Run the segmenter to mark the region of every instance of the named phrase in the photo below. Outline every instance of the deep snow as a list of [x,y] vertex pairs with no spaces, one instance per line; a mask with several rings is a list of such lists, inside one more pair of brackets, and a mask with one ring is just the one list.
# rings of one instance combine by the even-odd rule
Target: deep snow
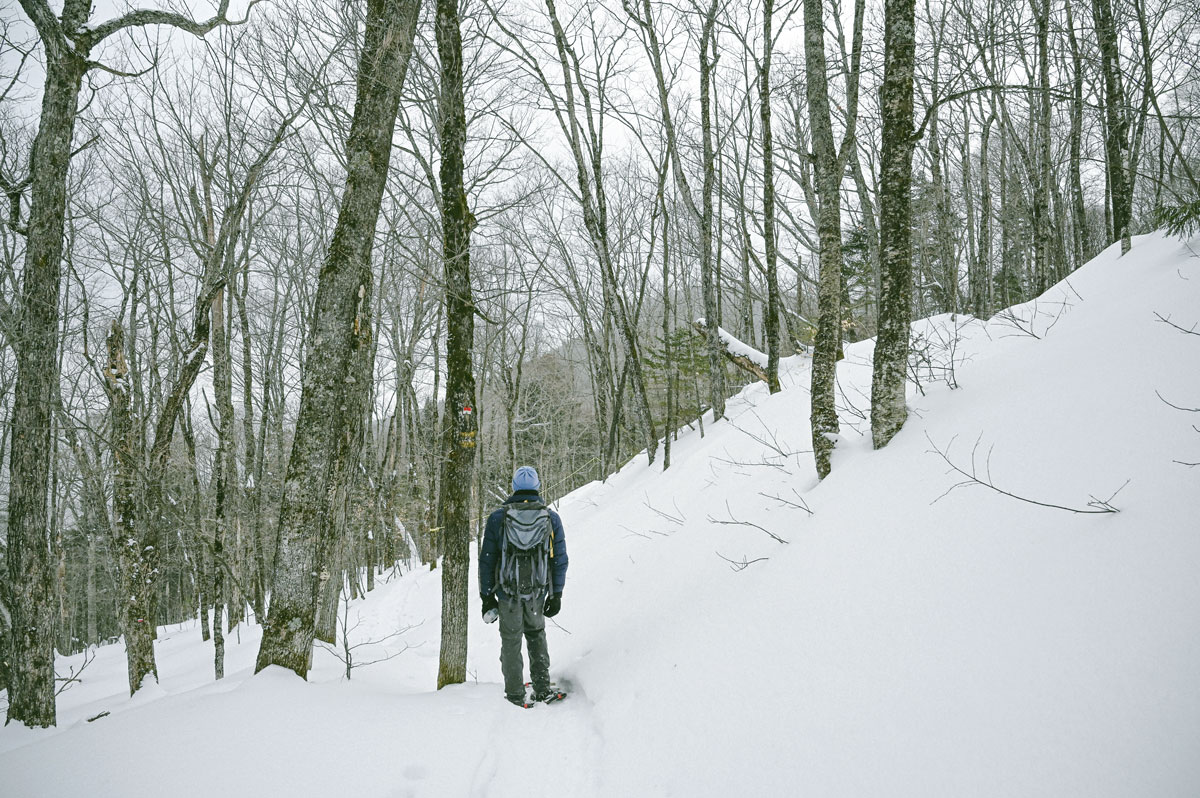
[[[1124,259],[1112,248],[1038,300],[988,320],[940,317],[913,325],[919,338],[932,342],[920,392],[910,385],[910,421],[887,448],[874,453],[869,442],[870,341],[850,346],[839,370],[842,431],[831,477],[818,485],[809,454],[807,359],[784,361],[784,392],[772,397],[756,384],[728,403],[729,420],[679,435],[668,472],[637,458],[605,483],[589,484],[559,502],[573,560],[561,613],[549,627],[552,673],[575,690],[562,704],[519,711],[501,698],[497,632],[472,613],[468,684],[435,692],[440,591],[438,570],[405,572],[350,607],[351,641],[377,640],[410,625],[404,635],[356,651],[363,660],[411,647],[344,680],[340,662],[320,650],[309,683],[275,669],[251,677],[259,630],[248,626],[229,642],[225,681],[211,681],[212,651],[193,624],[164,628],[157,649],[161,681],[127,699],[121,646],[106,646],[60,700],[57,730],[0,729],[0,796],[274,795],[443,796],[807,795],[816,796],[1192,796],[1200,794],[1200,469],[1178,463],[1200,461],[1200,413],[1169,407],[1200,408],[1200,337],[1173,329],[1155,314],[1187,328],[1200,321],[1200,243],[1144,236]],[[1081,509],[1109,497],[1118,514],[1077,514],[1022,502],[978,486],[960,487],[935,446],[968,471],[972,460],[998,487],[1029,499]],[[65,675],[78,656],[59,662]]]

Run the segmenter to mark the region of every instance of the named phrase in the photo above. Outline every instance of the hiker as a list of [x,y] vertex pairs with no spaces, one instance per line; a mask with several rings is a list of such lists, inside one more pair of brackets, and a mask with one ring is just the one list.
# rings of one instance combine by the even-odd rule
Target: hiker
[[539,493],[540,479],[534,467],[522,466],[516,470],[512,482],[513,495],[488,517],[479,557],[479,583],[484,621],[490,623],[498,618],[501,640],[501,662],[506,698],[517,706],[526,706],[521,641],[524,635],[529,653],[533,700],[546,701],[563,697],[551,686],[544,617],[552,617],[559,613],[568,563],[563,526],[558,513],[546,507]]

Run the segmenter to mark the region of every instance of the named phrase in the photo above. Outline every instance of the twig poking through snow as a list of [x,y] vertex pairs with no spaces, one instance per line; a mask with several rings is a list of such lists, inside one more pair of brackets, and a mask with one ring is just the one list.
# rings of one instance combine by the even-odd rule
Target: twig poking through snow
[[84,659],[77,671],[73,665],[68,676],[62,677],[56,676],[55,682],[63,682],[55,691],[56,697],[69,688],[70,684],[82,682],[80,678],[83,672],[94,660],[96,656],[96,648],[90,647],[84,651]]
[[740,572],[747,568],[752,564],[770,559],[766,557],[761,557],[750,560],[743,556],[741,561],[734,560],[726,557],[715,551],[718,557],[730,564],[731,571]]
[[726,501],[727,512],[729,516],[729,520],[714,519],[710,514],[707,519],[711,524],[746,526],[760,530],[778,542],[784,544],[789,542],[769,530],[759,525],[752,522],[738,520],[733,517],[728,501]]
[[803,510],[811,516],[813,512],[808,506],[799,492],[792,488],[792,492],[796,495],[798,501],[792,501],[773,494],[767,494],[760,491],[758,495],[774,500],[788,506]]
[[1120,510],[1111,504],[1112,499],[1131,481],[1129,479],[1106,499],[1100,499],[1091,495],[1086,509],[1039,501],[1016,494],[998,487],[991,478],[990,463],[993,446],[989,448],[984,464],[984,473],[980,475],[977,460],[978,449],[982,438],[981,433],[972,451],[970,471],[960,467],[951,460],[948,453],[957,437],[951,439],[944,450],[940,449],[926,432],[926,437],[932,447],[931,453],[935,453],[945,461],[952,471],[963,477],[962,481],[956,483],[930,503],[934,504],[957,488],[978,485],[986,487],[1000,494],[1020,501],[1038,506],[1062,510],[1077,514],[1101,514],[1116,513]]
[[683,525],[686,520],[676,501],[673,498],[673,504],[679,516],[673,516],[666,512],[659,510],[650,504],[647,493],[644,503],[646,507],[665,519],[679,526]]
[[1200,324],[1193,324],[1191,328],[1185,328],[1171,321],[1169,316],[1165,317],[1155,311],[1155,315],[1159,322],[1163,323],[1185,334],[1200,336],[1200,330],[1196,330]]

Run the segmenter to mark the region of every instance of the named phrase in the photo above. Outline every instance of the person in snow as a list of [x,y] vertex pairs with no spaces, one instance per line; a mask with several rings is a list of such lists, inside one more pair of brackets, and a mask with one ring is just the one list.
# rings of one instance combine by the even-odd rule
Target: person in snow
[[559,514],[546,506],[539,493],[540,479],[534,467],[522,466],[516,470],[512,482],[513,495],[488,517],[479,557],[479,583],[484,621],[490,623],[498,618],[501,641],[501,662],[506,699],[524,707],[525,697],[521,644],[523,635],[528,648],[534,700],[544,701],[556,696],[549,677],[549,659],[545,631],[545,617],[554,617],[560,610],[568,563],[563,527]]

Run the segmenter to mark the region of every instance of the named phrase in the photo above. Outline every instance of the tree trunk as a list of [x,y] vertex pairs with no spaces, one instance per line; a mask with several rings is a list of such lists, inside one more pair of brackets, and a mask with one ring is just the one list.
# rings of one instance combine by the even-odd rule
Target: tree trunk
[[995,108],[983,123],[980,150],[980,199],[978,260],[973,271],[970,287],[973,315],[981,319],[987,318],[991,311],[992,231],[992,193],[991,189],[990,148],[991,131],[995,118]]
[[912,270],[911,257],[911,191],[913,140],[913,83],[915,40],[915,0],[885,0],[885,36],[884,75],[880,93],[882,148],[880,165],[881,299],[879,328],[874,357],[872,387],[872,436],[874,448],[884,447],[902,427],[907,417],[905,400],[911,317]]
[[[714,272],[712,244],[714,160],[710,95],[712,64],[709,54],[710,42],[714,40],[714,30],[718,2],[711,0],[703,21],[699,52],[701,125],[703,158],[702,207],[699,222],[701,279],[710,373],[710,399],[715,419],[724,416],[727,387],[724,360],[720,353],[723,348],[718,336],[720,314],[718,309],[719,289]],[[768,237],[768,258],[774,243],[774,229],[772,217],[767,214],[765,221]],[[765,166],[764,194],[772,191],[769,166]],[[772,264],[768,262],[768,284],[772,285]],[[770,165],[770,148],[764,151],[765,164]],[[778,299],[777,280],[774,282],[776,303]],[[769,108],[764,112],[764,119],[769,121]],[[770,143],[768,126],[765,142]],[[777,381],[772,391],[778,390]],[[672,157],[678,157],[678,153],[671,153]]]
[[841,175],[833,137],[826,73],[827,67],[824,46],[824,20],[822,0],[805,0],[804,9],[806,86],[811,128],[816,191],[818,200],[817,227],[819,243],[818,318],[811,370],[811,430],[817,474],[822,479],[830,473],[830,461],[839,427],[835,404],[835,372],[840,340],[840,312],[842,289],[842,264],[840,194]]
[[1036,136],[1033,160],[1035,166],[1033,216],[1035,293],[1040,296],[1049,286],[1053,277],[1051,262],[1052,223],[1050,201],[1052,173],[1051,154],[1051,119],[1049,49],[1050,0],[1032,0],[1031,5],[1036,24],[1037,38],[1038,79],[1037,106],[1031,111],[1035,116],[1034,132]]
[[1093,0],[1094,21],[1101,57],[1101,71],[1104,83],[1105,143],[1106,162],[1112,217],[1111,240],[1120,240],[1123,255],[1131,248],[1130,229],[1132,194],[1132,176],[1129,172],[1131,158],[1129,134],[1129,121],[1119,61],[1119,40],[1110,0]]
[[334,475],[344,479],[348,470],[337,467],[356,456],[355,425],[361,427],[361,414],[368,386],[354,374],[358,350],[375,345],[368,324],[373,279],[370,258],[390,157],[392,136],[418,18],[419,0],[368,0],[364,42],[358,66],[356,103],[347,146],[347,178],[333,238],[319,276],[303,371],[303,386],[296,430],[285,478],[279,525],[279,543],[272,595],[256,665],[256,672],[271,664],[283,666],[305,678],[310,667],[318,583],[330,564],[323,556],[336,532],[330,522]]
[[152,561],[143,540],[144,513],[138,511],[140,460],[139,456],[139,436],[131,405],[129,369],[125,357],[124,329],[120,321],[113,320],[108,338],[108,363],[105,371],[106,387],[110,404],[110,433],[113,446],[114,475],[112,545],[116,556],[120,581],[120,628],[125,640],[129,689],[131,695],[141,687],[145,676],[157,673],[153,650],[152,621],[149,593],[144,586],[151,578]]
[[[772,21],[774,0],[764,0],[763,16],[764,52],[759,74],[759,96],[763,154],[763,218],[765,275],[767,294],[767,304],[764,321],[767,355],[767,380],[769,392],[776,393],[781,390],[778,371],[781,346],[779,324],[782,307],[778,283],[773,146],[771,111],[770,73],[773,48]],[[824,63],[823,41],[820,60]],[[812,1],[808,0],[806,11]]]
[[[847,125],[840,152],[834,142],[828,87],[823,0],[804,0],[806,94],[810,120],[817,208],[816,223],[819,243],[818,318],[812,361],[811,382],[811,429],[816,469],[822,479],[830,473],[830,461],[839,427],[835,401],[836,362],[841,356],[841,307],[843,292],[843,264],[841,213],[841,184],[846,165],[856,147],[855,136],[864,2],[856,2],[852,51],[847,77]],[[769,119],[763,118],[764,129],[769,126]],[[763,31],[769,41],[769,27]],[[771,371],[768,357],[768,376]]]
[[446,291],[447,346],[446,417],[443,442],[442,487],[440,494],[444,547],[442,582],[442,618],[441,645],[437,688],[466,681],[469,550],[470,534],[470,490],[476,443],[475,384],[472,368],[472,352],[474,311],[470,275],[470,233],[475,221],[469,209],[463,179],[466,122],[463,89],[463,65],[458,0],[437,0],[435,27],[441,74],[441,150],[440,177],[442,205],[443,262]]
[[[234,411],[232,399],[232,370],[231,355],[225,315],[225,296],[227,291],[223,290],[215,296],[211,308],[211,328],[213,363],[213,385],[218,414],[217,444],[213,465],[213,479],[215,495],[213,539],[212,550],[214,563],[212,589],[214,612],[213,630],[215,644],[214,673],[217,680],[224,676],[224,642],[222,624],[226,593],[225,572],[230,566],[231,556],[226,552],[230,522],[234,517],[231,507],[231,479],[236,479],[236,465],[234,459]],[[208,224],[211,246],[216,235],[210,212]],[[232,555],[236,558],[236,547]],[[230,627],[234,624],[231,616]]]
[[56,725],[54,693],[54,595],[48,531],[47,498],[51,453],[51,413],[57,380],[60,282],[67,197],[67,180],[79,93],[86,66],[86,54],[77,54],[62,37],[45,40],[46,77],[38,131],[30,158],[31,180],[29,222],[19,310],[21,335],[11,341],[17,362],[11,425],[7,542],[7,562],[12,624],[8,656],[11,667],[7,719],[38,728]]
[[1069,0],[1065,4],[1067,30],[1069,38],[1072,66],[1072,88],[1068,175],[1072,212],[1072,270],[1084,264],[1086,247],[1086,210],[1082,185],[1081,168],[1084,83],[1083,61],[1075,28],[1072,4]]

